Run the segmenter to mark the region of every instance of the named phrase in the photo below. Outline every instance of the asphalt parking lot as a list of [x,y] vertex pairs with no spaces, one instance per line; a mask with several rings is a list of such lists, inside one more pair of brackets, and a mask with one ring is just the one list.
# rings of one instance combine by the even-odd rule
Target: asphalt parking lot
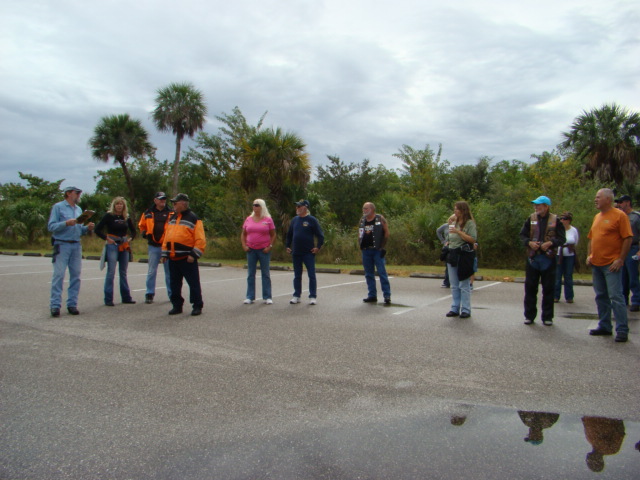
[[[555,325],[522,325],[522,283],[476,282],[471,319],[445,318],[451,298],[438,279],[392,278],[392,306],[362,304],[367,289],[362,275],[318,274],[318,305],[289,305],[293,272],[272,271],[274,305],[242,305],[246,286],[246,269],[201,267],[205,306],[201,317],[167,315],[171,305],[160,287],[154,305],[143,304],[146,264],[134,263],[129,266],[129,281],[137,305],[102,305],[103,274],[96,260],[84,260],[79,307],[81,315],[50,318],[48,304],[52,265],[47,257],[4,256],[0,256],[0,351],[1,397],[0,478],[177,478],[589,478],[638,478],[640,453],[634,446],[640,439],[640,314],[630,314],[630,341],[624,344],[587,335],[596,324],[592,287],[577,286],[575,304],[557,303]],[[586,439],[582,418],[594,416],[624,421],[624,440],[618,452],[607,454],[605,469],[598,475],[586,468],[584,458],[592,446]],[[522,442],[528,429],[518,411],[559,413],[560,419],[545,431],[544,443]],[[452,418],[465,417],[464,425],[454,425]]]

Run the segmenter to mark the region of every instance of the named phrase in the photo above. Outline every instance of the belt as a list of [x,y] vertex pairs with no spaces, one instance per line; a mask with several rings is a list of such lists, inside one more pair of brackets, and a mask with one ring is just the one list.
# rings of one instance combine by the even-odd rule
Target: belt
[[77,240],[65,240],[54,238],[55,243],[56,242],[73,243],[79,243],[79,241]]
[[640,243],[640,242],[636,241],[638,242],[632,242],[631,245],[634,246],[638,246]]

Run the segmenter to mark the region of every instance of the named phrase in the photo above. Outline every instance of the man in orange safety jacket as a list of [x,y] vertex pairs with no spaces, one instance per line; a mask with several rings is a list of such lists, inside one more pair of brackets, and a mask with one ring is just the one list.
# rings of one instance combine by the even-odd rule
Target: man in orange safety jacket
[[173,306],[169,314],[174,315],[182,313],[183,309],[184,299],[181,294],[183,278],[187,281],[190,289],[190,302],[193,308],[191,315],[198,315],[202,314],[203,302],[199,274],[198,260],[204,252],[206,244],[206,240],[202,221],[189,209],[189,198],[186,194],[178,193],[175,198],[171,199],[174,205],[174,214],[170,217],[165,234],[162,249],[162,263],[169,262],[171,293],[171,302]]

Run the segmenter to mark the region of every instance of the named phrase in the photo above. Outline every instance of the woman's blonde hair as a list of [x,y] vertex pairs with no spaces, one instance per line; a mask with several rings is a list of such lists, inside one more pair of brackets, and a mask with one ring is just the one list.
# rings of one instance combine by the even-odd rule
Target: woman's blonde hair
[[128,210],[127,203],[124,197],[118,196],[113,199],[109,208],[108,213],[116,215],[115,214],[115,208],[114,210],[115,205],[119,203],[123,203],[124,208],[122,214],[125,219],[129,218],[128,217]]
[[[257,199],[252,203],[257,204],[261,205],[261,214],[259,218],[264,218],[266,217],[271,218],[271,215],[268,209],[264,200],[262,199]],[[251,212],[251,217],[256,217],[255,212]]]
[[471,213],[469,205],[466,201],[459,201],[454,204],[455,208],[459,210],[461,214],[460,218],[455,219],[461,228],[465,228],[464,227],[469,220],[474,220],[473,216]]

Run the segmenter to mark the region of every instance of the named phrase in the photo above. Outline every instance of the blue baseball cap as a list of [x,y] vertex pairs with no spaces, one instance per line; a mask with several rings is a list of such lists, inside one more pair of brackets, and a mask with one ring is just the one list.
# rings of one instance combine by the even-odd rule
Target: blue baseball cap
[[532,201],[531,203],[539,205],[542,204],[551,205],[551,200],[546,196],[539,196],[539,197]]

